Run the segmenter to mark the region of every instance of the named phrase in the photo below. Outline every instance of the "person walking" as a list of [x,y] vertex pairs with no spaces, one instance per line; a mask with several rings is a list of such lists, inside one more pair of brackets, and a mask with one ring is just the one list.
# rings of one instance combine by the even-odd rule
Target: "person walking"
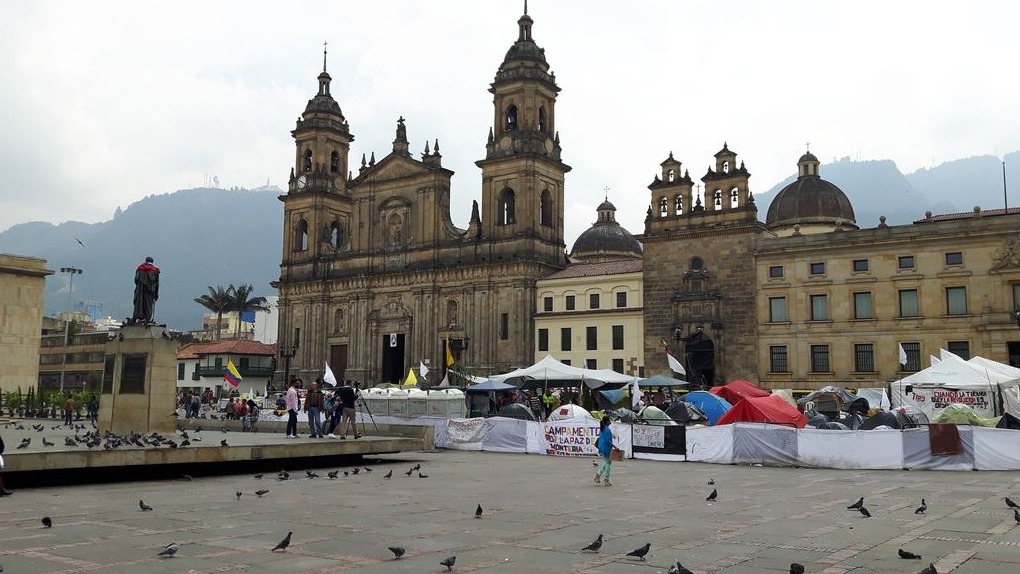
[[599,453],[603,459],[602,463],[598,468],[594,477],[594,482],[603,484],[606,486],[612,486],[610,479],[613,444],[613,437],[610,420],[609,416],[603,416],[600,422],[600,433],[596,442],[596,446]]
[[335,389],[332,393],[331,397],[327,400],[326,406],[326,410],[329,414],[329,423],[327,433],[328,438],[337,438],[334,432],[341,420],[342,416],[342,402],[339,397],[338,389]]
[[306,395],[304,405],[304,411],[307,413],[310,438],[323,438],[322,427],[321,413],[324,406],[324,394],[319,390],[318,381],[311,383]]
[[99,407],[99,402],[97,397],[94,393],[90,399],[87,405],[87,410],[90,420],[93,424],[97,424],[98,413]]
[[296,379],[292,379],[285,396],[285,405],[288,415],[288,419],[286,427],[286,434],[287,438],[297,438],[297,421],[299,405],[299,401],[296,387],[297,383]]
[[342,406],[342,412],[341,433],[339,438],[345,439],[348,428],[353,432],[355,440],[361,438],[362,434],[358,433],[356,423],[356,417],[355,404],[357,399],[358,393],[351,385],[351,383],[348,379],[341,388],[336,390]]

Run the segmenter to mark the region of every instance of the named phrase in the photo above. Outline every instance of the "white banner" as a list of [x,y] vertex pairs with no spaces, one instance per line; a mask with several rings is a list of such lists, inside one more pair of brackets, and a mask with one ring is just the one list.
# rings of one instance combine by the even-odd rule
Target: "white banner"
[[905,394],[906,401],[911,402],[915,405],[931,419],[951,404],[962,404],[972,407],[979,416],[986,417],[996,417],[994,410],[993,392],[991,388],[983,389],[956,389],[948,387],[925,387],[916,385],[911,388],[911,392]]
[[635,425],[632,429],[632,441],[633,446],[661,449],[665,448],[664,440],[665,432],[665,427],[661,426],[647,425]]
[[543,428],[544,439],[543,446],[547,455],[566,456],[599,456],[596,446],[596,442],[599,434],[599,424],[593,421],[580,423],[568,422],[560,422],[544,423]]
[[479,442],[483,440],[485,433],[485,418],[471,418],[469,419],[450,419],[447,430],[448,438],[451,443],[466,443]]

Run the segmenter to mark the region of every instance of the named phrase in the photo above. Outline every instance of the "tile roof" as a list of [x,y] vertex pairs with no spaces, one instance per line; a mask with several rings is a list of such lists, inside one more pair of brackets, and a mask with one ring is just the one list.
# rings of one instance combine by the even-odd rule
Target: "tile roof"
[[643,267],[643,259],[626,260],[595,263],[579,263],[573,264],[564,269],[546,277],[543,279],[555,279],[585,277],[593,277],[637,272],[641,272]]
[[[976,216],[974,211],[955,213],[932,215],[931,219],[927,218],[913,221],[916,224],[932,222],[950,221],[968,219],[972,219]],[[982,210],[977,217],[985,217],[1005,215],[1011,215],[1020,214],[1020,208],[1014,207],[1015,208]]]
[[226,354],[239,355],[252,355],[275,356],[277,352],[277,346],[256,341],[246,340],[227,340],[215,342],[192,343],[180,348],[177,353],[177,359],[196,359],[205,355],[222,355]]

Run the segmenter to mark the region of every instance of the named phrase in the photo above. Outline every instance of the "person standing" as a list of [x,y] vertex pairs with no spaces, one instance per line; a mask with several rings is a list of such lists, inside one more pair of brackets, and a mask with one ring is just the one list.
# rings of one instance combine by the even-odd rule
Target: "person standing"
[[553,409],[557,406],[558,400],[547,387],[544,393],[541,398],[543,404],[545,409],[545,418],[547,421]]
[[329,424],[327,434],[328,438],[336,438],[334,431],[339,424],[342,417],[342,402],[339,397],[339,389],[335,389],[326,404],[326,409],[329,414]]
[[64,417],[64,425],[69,426],[73,425],[73,416],[75,408],[75,403],[72,397],[68,394],[63,407]]
[[285,404],[288,414],[288,421],[286,427],[286,434],[287,438],[297,438],[297,420],[299,405],[299,401],[296,386],[297,384],[296,379],[291,379],[289,387],[285,396]]
[[310,438],[323,438],[322,429],[321,413],[324,406],[324,395],[319,389],[318,382],[312,382],[306,394],[304,406],[304,411],[307,413]]
[[99,402],[97,397],[94,393],[90,399],[87,406],[88,415],[90,419],[93,424],[97,424],[98,413],[99,407]]
[[527,407],[531,410],[537,421],[543,421],[543,412],[541,399],[537,390],[527,391],[526,392]]
[[191,418],[198,418],[200,412],[202,400],[201,396],[196,393],[191,396],[190,413]]
[[362,434],[358,433],[356,423],[356,417],[355,404],[357,399],[358,393],[351,385],[351,383],[348,379],[341,388],[336,390],[342,406],[342,417],[340,438],[345,440],[348,427],[353,432],[355,439],[361,438]]
[[611,465],[612,461],[613,437],[610,420],[609,416],[603,416],[600,422],[600,433],[596,442],[596,446],[599,453],[603,459],[602,463],[598,468],[594,478],[594,482],[603,484],[606,486],[613,486],[610,481]]

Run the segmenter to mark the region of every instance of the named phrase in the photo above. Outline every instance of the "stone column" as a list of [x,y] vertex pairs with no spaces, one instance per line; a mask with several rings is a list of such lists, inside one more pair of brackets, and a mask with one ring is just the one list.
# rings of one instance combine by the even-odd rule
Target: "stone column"
[[125,435],[133,431],[144,433],[173,433],[175,429],[174,413],[176,408],[176,342],[167,337],[165,327],[157,325],[126,325],[121,328],[118,337],[107,343],[105,351],[106,356],[98,421],[99,430]]

